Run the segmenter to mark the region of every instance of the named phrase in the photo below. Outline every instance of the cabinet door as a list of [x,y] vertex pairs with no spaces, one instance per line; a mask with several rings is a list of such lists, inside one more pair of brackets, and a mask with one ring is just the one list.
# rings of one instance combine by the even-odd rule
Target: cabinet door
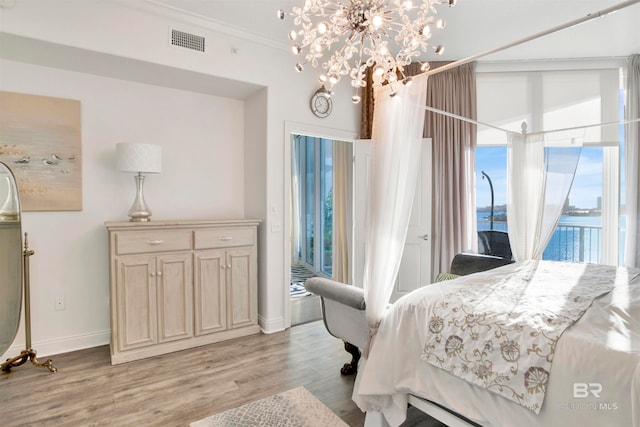
[[188,338],[193,336],[193,319],[192,262],[190,253],[181,253],[157,256],[157,287],[158,321],[159,342],[165,342]]
[[194,302],[195,314],[195,335],[202,335],[217,332],[226,329],[227,324],[226,319],[227,314],[226,307],[226,288],[225,284],[226,268],[226,252],[223,250],[209,250],[195,252]]
[[255,247],[248,247],[227,250],[227,293],[229,300],[228,306],[230,310],[228,318],[229,326],[231,328],[257,324],[257,267]]
[[156,302],[155,273],[156,269],[155,257],[146,256],[127,256],[116,259],[117,276],[116,281],[117,307],[117,332],[117,344],[120,351],[128,350],[151,345],[157,343]]

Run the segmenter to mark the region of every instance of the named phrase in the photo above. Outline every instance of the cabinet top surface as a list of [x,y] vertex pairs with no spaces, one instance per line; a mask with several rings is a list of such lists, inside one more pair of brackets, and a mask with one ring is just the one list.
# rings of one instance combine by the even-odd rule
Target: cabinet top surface
[[107,221],[104,223],[108,230],[115,229],[146,229],[170,227],[183,228],[205,227],[212,226],[258,226],[263,221],[260,219],[230,218],[227,219],[193,220],[155,220],[147,222],[117,221]]

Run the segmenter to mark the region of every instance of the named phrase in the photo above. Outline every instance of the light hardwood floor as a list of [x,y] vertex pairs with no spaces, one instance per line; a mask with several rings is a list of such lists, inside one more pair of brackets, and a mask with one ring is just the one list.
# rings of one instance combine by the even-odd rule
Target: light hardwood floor
[[321,321],[294,327],[284,332],[268,335],[261,334],[115,366],[110,366],[108,345],[51,357],[58,372],[53,374],[28,362],[8,373],[0,373],[1,410],[0,426],[42,425],[63,426],[131,426],[136,425],[183,426],[212,414],[303,385],[350,426],[363,426],[364,416],[351,400],[354,377],[342,377],[338,369],[351,358],[343,349],[343,343],[327,334]]

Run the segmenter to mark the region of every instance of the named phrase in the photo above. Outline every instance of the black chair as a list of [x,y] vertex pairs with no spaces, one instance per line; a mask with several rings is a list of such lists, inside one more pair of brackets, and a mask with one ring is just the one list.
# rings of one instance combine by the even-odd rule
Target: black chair
[[491,230],[484,231],[478,231],[478,253],[481,254],[495,256],[508,259],[512,259],[513,258],[509,240],[508,233],[503,231]]

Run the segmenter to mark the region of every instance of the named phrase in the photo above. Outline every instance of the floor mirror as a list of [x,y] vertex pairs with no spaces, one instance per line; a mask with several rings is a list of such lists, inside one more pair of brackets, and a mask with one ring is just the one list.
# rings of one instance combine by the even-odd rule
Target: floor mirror
[[35,366],[47,368],[51,373],[56,371],[50,359],[41,364],[36,358],[36,353],[31,347],[29,284],[28,269],[29,257],[35,253],[28,248],[26,236],[23,244],[21,225],[21,212],[18,188],[15,178],[10,168],[4,163],[0,162],[0,296],[0,355],[5,353],[10,347],[14,340],[19,327],[24,294],[26,347],[18,356],[9,359],[0,365],[2,371],[8,371],[12,368],[21,365],[29,359]]

